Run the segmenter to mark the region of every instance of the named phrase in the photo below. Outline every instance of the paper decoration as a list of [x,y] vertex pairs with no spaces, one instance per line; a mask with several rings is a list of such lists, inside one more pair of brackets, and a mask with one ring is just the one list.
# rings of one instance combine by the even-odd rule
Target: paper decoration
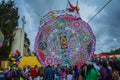
[[[87,23],[83,20],[78,15],[78,13],[73,12],[68,12],[65,10],[59,10],[55,11],[52,11],[45,15],[42,19],[43,24],[39,27],[38,32],[36,36],[35,43],[35,49],[37,56],[36,56],[40,62],[44,66],[51,64],[60,64],[65,66],[66,65],[72,66],[73,65],[81,62],[81,61],[85,62],[89,57],[92,57],[95,50],[95,45],[96,43],[95,36],[92,31],[88,23]],[[42,53],[41,55],[39,51],[42,51]],[[77,15],[75,15],[76,13]],[[42,54],[42,58],[41,56]]]

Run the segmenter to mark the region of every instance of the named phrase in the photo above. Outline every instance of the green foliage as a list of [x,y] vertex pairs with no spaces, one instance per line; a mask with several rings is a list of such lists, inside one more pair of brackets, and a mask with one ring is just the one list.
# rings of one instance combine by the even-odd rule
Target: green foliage
[[109,53],[108,51],[108,55],[115,55],[119,54],[120,56],[120,48],[117,49],[113,50],[112,49]]
[[[29,37],[28,39],[26,32],[24,36],[25,41],[24,41],[28,46],[29,47],[30,46],[30,42]],[[28,52],[29,54],[30,50],[28,47]]]
[[3,58],[7,59],[10,53],[12,45],[13,37],[14,37],[13,33],[16,28],[18,25],[18,20],[19,18],[18,13],[18,9],[15,5],[14,1],[8,0],[10,1],[6,2],[2,1],[0,4],[0,29],[4,34],[4,40],[3,45],[0,49],[0,59],[4,59]]
[[30,41],[29,38],[28,38],[26,33],[25,32],[25,36],[24,39],[25,37],[25,42],[29,45],[30,45]]

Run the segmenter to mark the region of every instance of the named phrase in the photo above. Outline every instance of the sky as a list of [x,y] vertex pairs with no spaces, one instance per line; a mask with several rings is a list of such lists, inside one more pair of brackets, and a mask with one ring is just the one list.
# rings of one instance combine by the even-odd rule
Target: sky
[[[120,48],[120,11],[119,6],[120,0],[112,0],[111,3],[104,8],[89,24],[91,27],[96,37],[96,49],[95,53],[97,54],[103,52],[108,52],[115,49]],[[22,25],[21,19],[24,15],[26,19],[26,22],[25,29],[24,29],[27,34],[29,39],[30,39],[31,43],[30,48],[32,50],[34,50],[34,43],[37,32],[39,27],[40,19],[46,14],[50,11],[53,10],[61,10],[66,9],[67,5],[67,0],[14,0],[16,4],[16,5],[19,9],[19,16],[20,14],[19,22],[19,26],[17,27],[21,27]],[[82,18],[84,20],[87,22],[91,19],[91,17],[95,15],[100,9],[101,8],[110,0],[78,0],[80,9],[80,11],[79,11]],[[77,0],[70,0],[70,1],[74,6]]]

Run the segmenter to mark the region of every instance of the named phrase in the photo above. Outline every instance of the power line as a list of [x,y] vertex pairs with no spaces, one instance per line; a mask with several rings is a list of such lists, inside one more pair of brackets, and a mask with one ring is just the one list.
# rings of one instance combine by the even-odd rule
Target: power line
[[102,10],[113,0],[109,0],[97,13],[88,21],[88,23],[91,22]]

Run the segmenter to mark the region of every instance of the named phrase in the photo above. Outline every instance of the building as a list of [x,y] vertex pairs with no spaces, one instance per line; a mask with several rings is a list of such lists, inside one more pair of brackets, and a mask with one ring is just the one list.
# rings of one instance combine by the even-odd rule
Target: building
[[15,36],[12,44],[12,50],[11,51],[19,50],[20,51],[22,56],[27,55],[28,55],[28,52],[29,46],[25,40],[24,35],[25,33],[22,28],[16,28],[16,30],[14,32]]

